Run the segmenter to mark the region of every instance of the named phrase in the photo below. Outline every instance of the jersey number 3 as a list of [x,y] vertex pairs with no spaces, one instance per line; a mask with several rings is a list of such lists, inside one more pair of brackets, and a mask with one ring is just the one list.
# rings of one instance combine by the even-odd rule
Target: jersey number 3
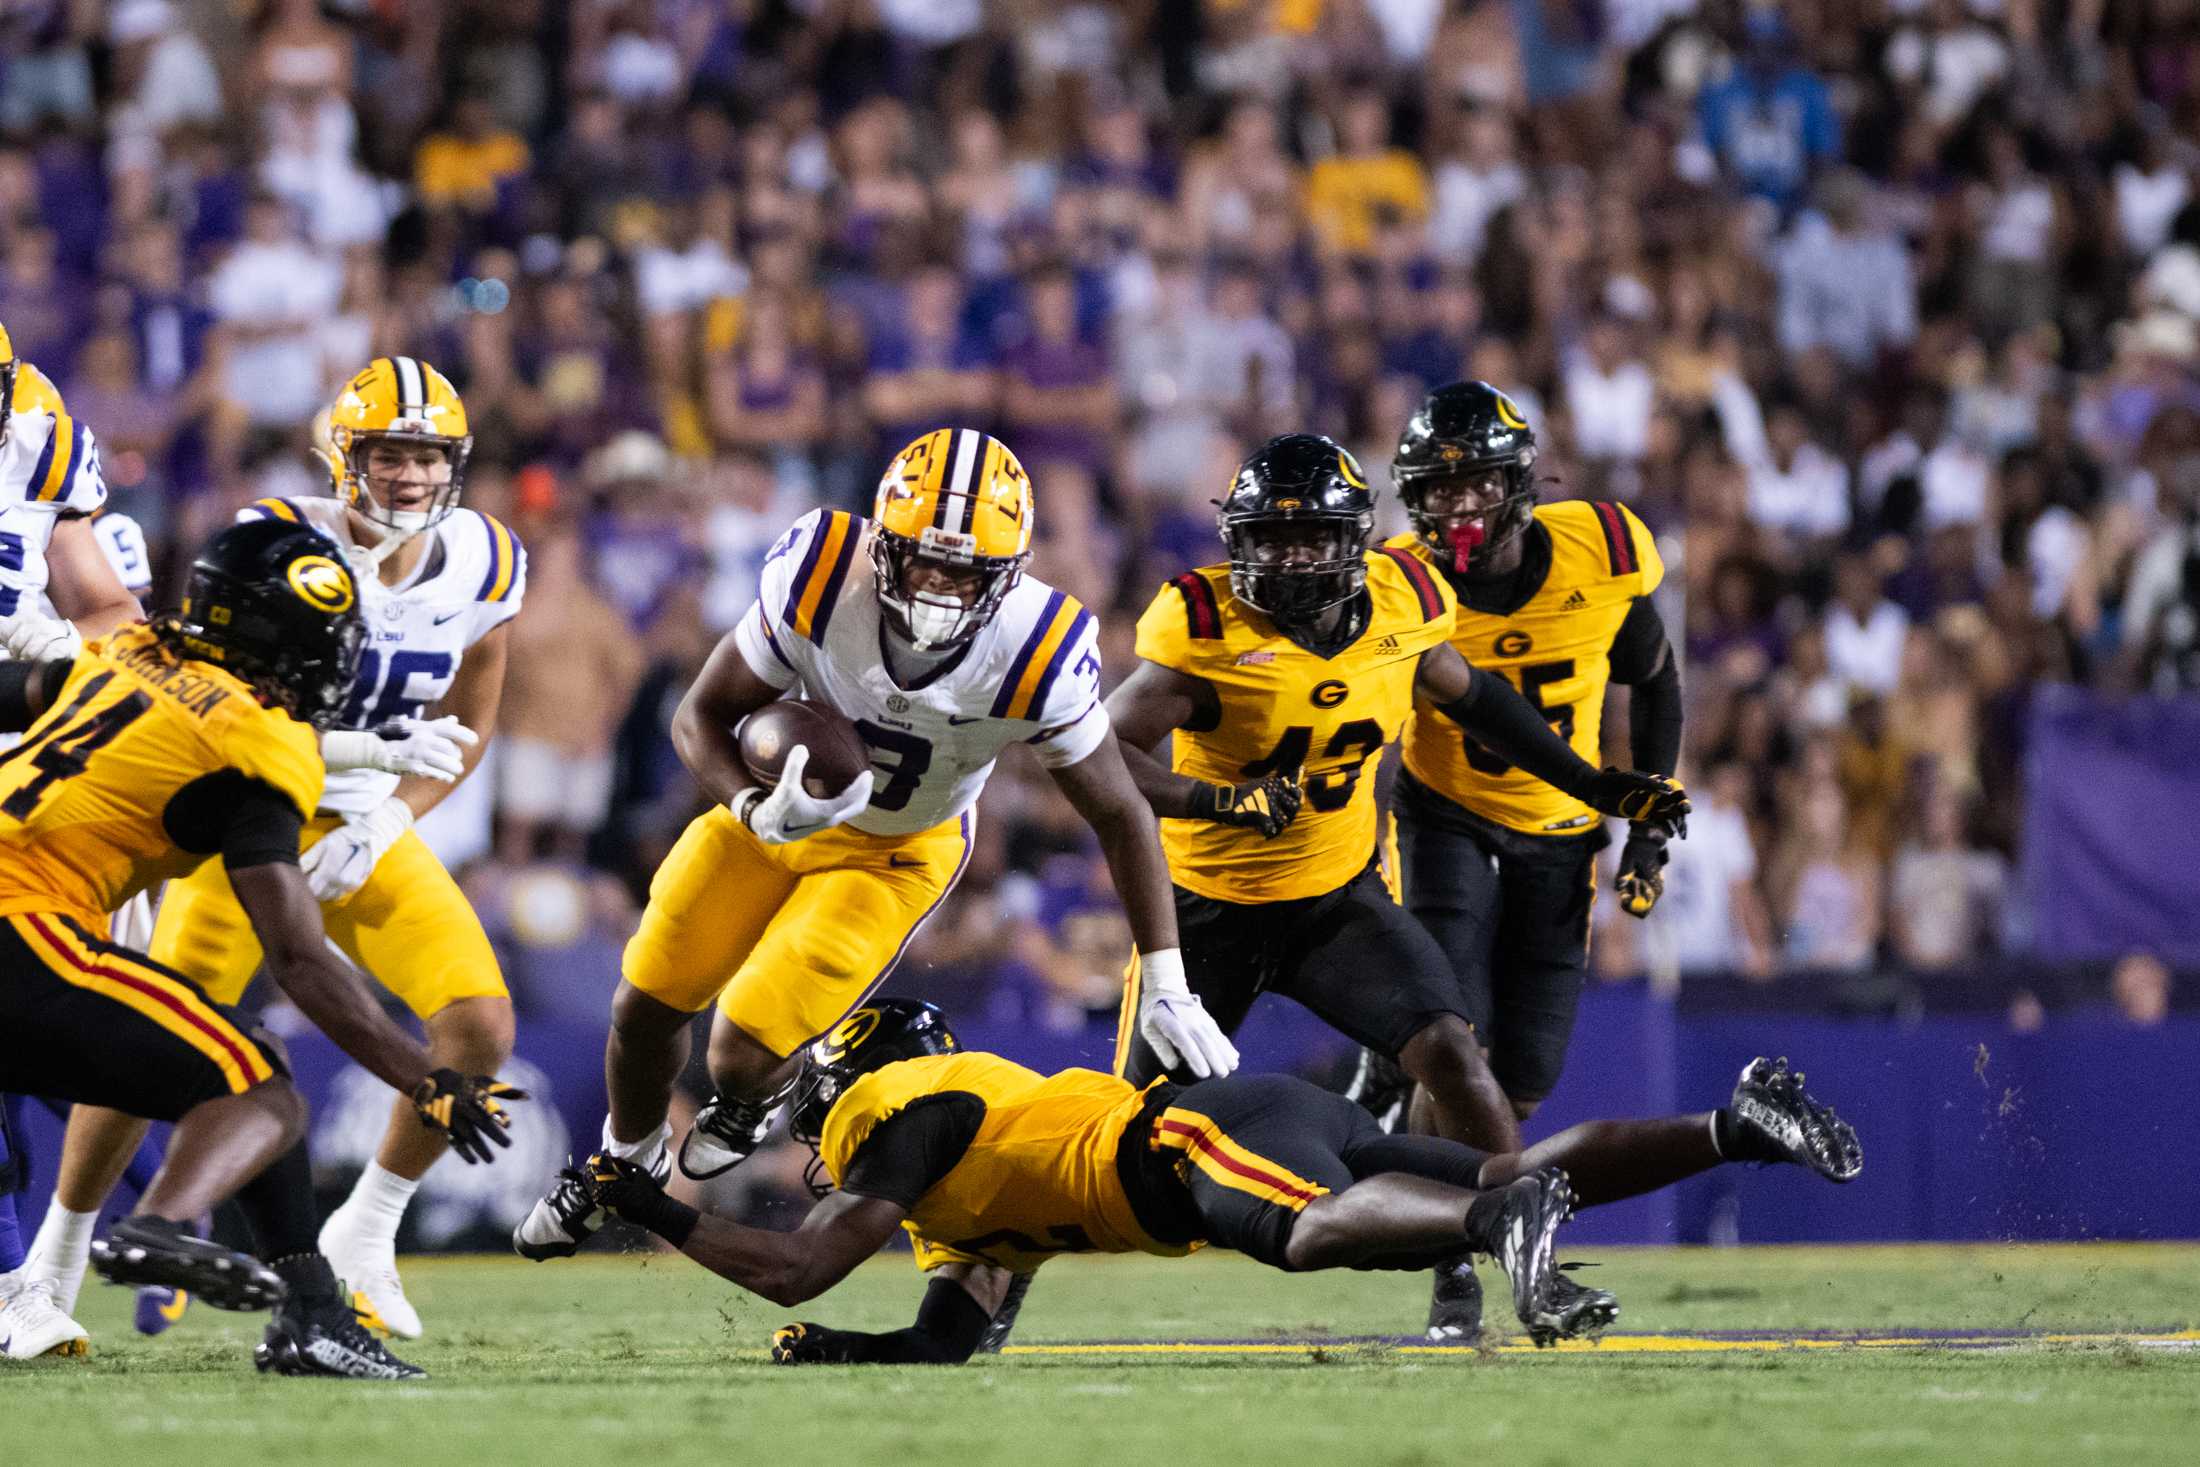
[[0,757],[0,765],[26,757],[38,773],[0,802],[0,812],[17,820],[27,820],[55,783],[84,774],[91,755],[114,739],[152,706],[152,699],[140,689],[80,718],[75,716],[104,690],[115,675],[109,671],[91,679],[44,733],[29,739]]

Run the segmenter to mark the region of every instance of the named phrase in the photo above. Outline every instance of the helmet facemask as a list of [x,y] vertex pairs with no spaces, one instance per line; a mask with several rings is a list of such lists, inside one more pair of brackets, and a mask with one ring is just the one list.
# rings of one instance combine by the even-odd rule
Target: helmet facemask
[[[878,595],[889,629],[920,652],[955,648],[969,642],[992,617],[1019,580],[1029,552],[1006,557],[977,554],[971,537],[928,527],[915,539],[876,525],[871,544]],[[911,590],[911,578],[921,562],[928,561],[977,578],[976,596],[967,601],[951,593]]]
[[19,363],[18,359],[11,357],[4,362],[0,362],[0,445],[4,445],[7,440],[12,412],[13,398]]
[[[350,509],[380,532],[380,549],[386,552],[444,519],[460,503],[465,468],[471,445],[471,435],[453,438],[433,433],[425,425],[409,426],[400,421],[387,431],[340,430],[333,435],[340,472],[339,491]],[[443,449],[450,466],[449,480],[442,485],[432,485],[424,507],[398,510],[375,491],[371,466],[374,448],[381,443],[407,450],[426,443]]]
[[[1439,566],[1455,576],[1468,575],[1472,566],[1524,531],[1531,521],[1537,497],[1531,473],[1536,450],[1529,446],[1503,457],[1469,461],[1399,475],[1399,494],[1419,538],[1434,552]],[[1450,492],[1466,502],[1447,509],[1430,509],[1429,494]]]
[[1272,512],[1224,513],[1221,530],[1230,555],[1232,595],[1282,624],[1300,624],[1358,595],[1366,583],[1365,545],[1372,530],[1372,515],[1307,512]]

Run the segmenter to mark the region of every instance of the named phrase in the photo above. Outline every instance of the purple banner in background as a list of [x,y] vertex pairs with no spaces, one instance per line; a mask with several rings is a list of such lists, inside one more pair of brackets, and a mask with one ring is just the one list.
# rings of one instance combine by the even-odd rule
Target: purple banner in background
[[2043,686],[2037,691],[2030,719],[2025,777],[2028,806],[2022,856],[2024,898],[2031,910],[2039,955],[2049,958],[2113,958],[2137,950],[2151,951],[2176,964],[2200,960],[2200,698],[2107,700],[2075,687]]

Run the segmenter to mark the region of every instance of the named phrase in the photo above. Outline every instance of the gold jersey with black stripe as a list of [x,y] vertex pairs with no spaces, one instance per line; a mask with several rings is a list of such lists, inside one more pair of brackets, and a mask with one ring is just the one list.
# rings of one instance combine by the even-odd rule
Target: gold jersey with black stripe
[[137,892],[192,871],[214,847],[210,842],[193,852],[178,845],[181,818],[177,795],[224,771],[271,786],[308,818],[320,797],[324,768],[315,731],[283,710],[262,705],[243,681],[210,663],[181,659],[142,622],[87,644],[48,710],[0,760],[0,914],[64,913],[104,938],[109,914]]
[[[1601,764],[1601,714],[1610,674],[1610,648],[1635,599],[1653,592],[1663,577],[1663,563],[1647,527],[1624,505],[1602,501],[1567,501],[1537,506],[1533,517],[1550,541],[1551,563],[1540,587],[1518,610],[1499,615],[1459,602],[1451,642],[1472,665],[1504,675],[1552,722],[1560,736],[1588,763]],[[1404,767],[1421,784],[1486,820],[1525,834],[1563,836],[1594,829],[1602,818],[1582,802],[1493,755],[1425,700],[1419,701],[1405,735]],[[1394,537],[1385,547],[1434,568],[1429,550],[1411,534]]]
[[889,1122],[920,1105],[962,1105],[971,1120],[956,1133],[962,1149],[916,1198],[903,1199],[918,1265],[928,1270],[949,1262],[980,1262],[1027,1273],[1064,1252],[1138,1252],[1181,1257],[1195,1245],[1159,1241],[1141,1223],[1122,1178],[1118,1158],[1125,1132],[1146,1108],[1147,1093],[1114,1076],[1076,1068],[1047,1077],[995,1055],[971,1051],[920,1057],[889,1064],[856,1080],[837,1101],[822,1128],[818,1154],[836,1186],[860,1177],[867,1144],[893,1145]]
[[1367,552],[1367,626],[1351,644],[1325,657],[1288,638],[1267,616],[1233,597],[1227,564],[1200,568],[1165,585],[1137,624],[1138,656],[1213,686],[1221,709],[1215,728],[1175,730],[1171,766],[1176,773],[1207,782],[1230,785],[1296,769],[1304,782],[1304,802],[1293,824],[1272,839],[1256,831],[1199,820],[1163,819],[1162,842],[1176,885],[1202,896],[1231,903],[1260,903],[1321,895],[1343,886],[1367,866],[1376,848],[1377,816],[1371,761],[1407,726],[1420,657],[1452,636],[1456,598],[1426,562],[1393,546]]

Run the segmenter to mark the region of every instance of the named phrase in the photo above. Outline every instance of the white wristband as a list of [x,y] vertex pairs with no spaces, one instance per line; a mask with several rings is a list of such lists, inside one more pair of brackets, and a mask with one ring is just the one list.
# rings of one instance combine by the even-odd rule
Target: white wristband
[[1139,953],[1141,983],[1149,992],[1184,993],[1189,992],[1181,951],[1179,947]]

